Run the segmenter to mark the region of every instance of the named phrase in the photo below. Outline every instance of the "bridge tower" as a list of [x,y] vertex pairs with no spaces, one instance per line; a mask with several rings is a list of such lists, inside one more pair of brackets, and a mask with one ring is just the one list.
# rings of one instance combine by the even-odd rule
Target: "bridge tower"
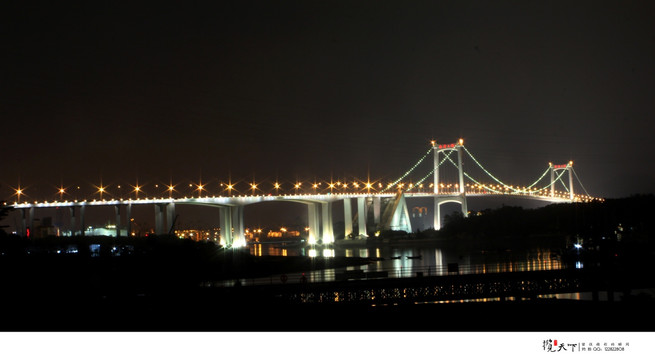
[[561,165],[553,165],[553,162],[549,163],[550,169],[550,196],[553,197],[555,196],[555,171],[568,171],[569,185],[569,197],[572,202],[574,200],[573,181],[573,172],[572,168],[573,164],[573,161],[569,161],[567,164]]
[[[434,196],[434,205],[435,209],[434,214],[434,229],[437,230],[441,228],[440,204],[451,202],[459,203],[461,206],[461,210],[464,217],[468,217],[468,211],[467,206],[462,163],[463,139],[459,139],[457,143],[449,144],[437,144],[436,141],[432,141],[432,143],[434,154],[434,184],[433,188]],[[442,194],[439,184],[439,154],[446,151],[450,152],[457,151],[458,156],[457,163],[459,183],[458,186],[457,194]]]

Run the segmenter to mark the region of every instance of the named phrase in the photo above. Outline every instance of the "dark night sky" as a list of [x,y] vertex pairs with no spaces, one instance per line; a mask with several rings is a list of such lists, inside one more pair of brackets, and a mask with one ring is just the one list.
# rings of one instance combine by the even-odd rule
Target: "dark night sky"
[[488,169],[505,181],[527,185],[544,171],[548,161],[564,163],[572,158],[585,188],[594,196],[617,197],[655,191],[655,141],[655,7],[653,2],[507,1],[455,1],[421,2],[391,1],[222,1],[210,6],[185,2],[152,6],[119,5],[95,1],[80,7],[60,5],[1,4],[0,116],[2,120],[0,197],[13,201],[11,187],[26,186],[28,196],[54,197],[55,185],[99,184],[139,183],[209,181],[217,188],[220,179],[264,181],[348,177],[397,178],[427,150],[432,137],[445,144],[463,136],[467,146]]

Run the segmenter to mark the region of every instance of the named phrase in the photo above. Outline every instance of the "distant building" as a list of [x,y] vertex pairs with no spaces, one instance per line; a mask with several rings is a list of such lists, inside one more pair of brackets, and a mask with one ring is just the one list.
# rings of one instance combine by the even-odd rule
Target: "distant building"
[[32,232],[31,237],[36,238],[42,238],[52,236],[60,236],[60,228],[53,226],[51,217],[45,217],[42,219],[34,219],[34,226]]
[[300,236],[300,232],[296,230],[289,230],[285,228],[281,228],[279,231],[275,231],[271,230],[268,231],[267,236],[269,238],[289,238],[298,237]]
[[[86,236],[99,236],[116,237],[116,225],[109,224],[104,227],[97,227],[89,226],[85,229],[84,234]],[[73,236],[72,231],[61,231],[58,236]],[[127,237],[128,235],[127,229],[120,229],[120,237]],[[81,235],[78,230],[74,235]]]
[[175,236],[181,239],[189,239],[195,241],[209,241],[220,242],[220,229],[218,228],[208,230],[198,229],[194,229],[174,230]]

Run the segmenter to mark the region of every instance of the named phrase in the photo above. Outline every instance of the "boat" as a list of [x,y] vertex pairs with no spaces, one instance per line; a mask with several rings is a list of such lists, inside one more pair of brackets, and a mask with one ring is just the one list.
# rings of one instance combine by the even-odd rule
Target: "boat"
[[420,255],[417,255],[413,256],[407,256],[407,259],[420,259],[423,257]]
[[393,256],[389,258],[393,260],[397,259],[401,259],[401,256]]

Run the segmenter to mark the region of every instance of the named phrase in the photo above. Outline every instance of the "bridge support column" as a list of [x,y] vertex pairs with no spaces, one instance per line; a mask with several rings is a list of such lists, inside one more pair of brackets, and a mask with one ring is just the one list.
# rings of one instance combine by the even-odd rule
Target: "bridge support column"
[[433,177],[433,191],[435,195],[439,193],[439,152],[436,143],[433,144],[434,158],[434,163],[433,170],[434,168]]
[[35,209],[34,206],[33,208],[32,206],[29,210],[28,215],[29,213],[28,221],[28,225],[32,233],[34,230]]
[[468,211],[466,197],[465,194],[450,196],[434,196],[434,230],[440,230],[442,225],[441,220],[440,209],[440,205],[451,202],[459,203],[461,207],[462,217],[468,217]]
[[72,206],[70,208],[69,206],[70,220],[70,226],[71,236],[75,236],[75,225],[76,221],[75,212],[75,208],[76,207]]
[[85,209],[86,209],[85,205],[82,205],[80,208],[80,230],[81,228],[80,234],[81,236],[85,236],[86,227],[85,226]]
[[380,223],[381,209],[381,198],[379,197],[373,197],[373,208],[374,224],[378,227]]
[[232,228],[232,215],[231,208],[227,207],[219,207],[220,225],[220,232],[221,242],[223,246],[230,247],[233,245]]
[[164,234],[164,211],[165,205],[160,204],[156,204],[154,205],[155,213],[155,234],[160,235]]
[[410,219],[405,197],[402,193],[399,198],[393,211],[392,219],[390,225],[390,229],[395,230],[404,231],[408,233],[412,232]]
[[121,218],[120,205],[115,205],[114,207],[115,211],[116,221],[115,227],[116,225],[116,237],[118,238],[122,235],[120,234],[121,222]]
[[132,221],[133,221],[131,216],[132,210],[132,204],[128,203],[126,206],[126,223],[127,221],[126,227],[127,237],[131,237],[132,235]]
[[173,234],[173,228],[175,220],[175,203],[171,202],[167,204],[166,205],[166,226],[167,226],[166,230],[168,234]]
[[461,139],[460,141],[460,145],[456,146],[457,151],[458,155],[458,165],[459,185],[459,193],[463,195],[465,192],[464,179],[462,163],[462,150]]
[[435,196],[434,199],[434,217],[433,222],[435,231],[436,230],[440,230],[441,228],[441,224],[440,205],[439,200],[437,196]]
[[573,176],[572,171],[573,173],[572,166],[572,162],[569,162],[568,170],[569,180],[569,189],[570,199],[572,203],[574,199],[573,180]]
[[233,241],[234,246],[240,246],[238,247],[246,246],[246,242],[244,232],[244,205],[234,206],[231,210],[232,222],[232,227],[234,228]]
[[22,237],[26,237],[27,235],[27,231],[28,227],[32,232],[33,212],[34,212],[33,208],[26,209],[22,208],[24,209],[21,209],[22,216],[22,220],[20,232]]
[[550,196],[553,197],[555,196],[555,192],[554,194],[555,189],[555,185],[554,168],[552,163],[549,164],[550,168]]
[[308,243],[313,244],[317,243],[319,236],[319,223],[318,208],[318,204],[312,203],[308,204],[308,225],[309,229],[308,236]]
[[357,200],[358,223],[358,234],[361,236],[367,237],[366,220],[366,209],[365,211],[366,205],[366,198],[364,197],[358,197]]
[[353,224],[352,219],[353,221],[352,210],[352,203],[350,198],[345,198],[344,200],[343,198],[344,208],[344,216],[345,234],[344,238],[348,239],[351,234],[352,236],[353,230]]
[[323,243],[334,243],[334,237],[332,223],[332,203],[328,202],[322,204],[322,239]]
[[21,234],[24,238],[28,235],[28,228],[30,232],[30,237],[33,236],[34,212],[34,207],[30,207],[29,209],[22,209],[22,225]]

